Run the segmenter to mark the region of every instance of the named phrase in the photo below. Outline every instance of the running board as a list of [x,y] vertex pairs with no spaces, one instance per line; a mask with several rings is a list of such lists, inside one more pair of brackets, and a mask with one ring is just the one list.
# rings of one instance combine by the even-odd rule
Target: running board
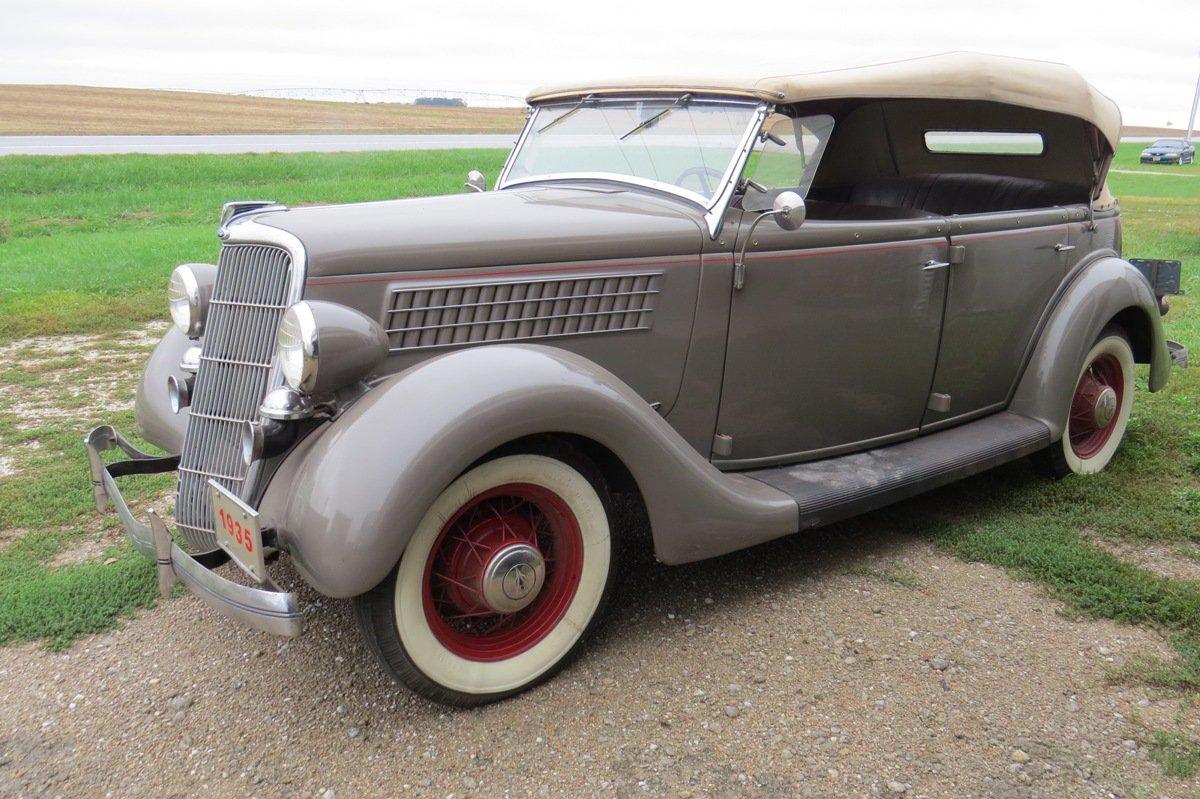
[[799,506],[799,530],[818,527],[899,501],[1033,453],[1051,444],[1051,431],[1041,422],[1010,412],[1002,412],[957,427],[885,447],[818,461],[739,472],[792,496]]

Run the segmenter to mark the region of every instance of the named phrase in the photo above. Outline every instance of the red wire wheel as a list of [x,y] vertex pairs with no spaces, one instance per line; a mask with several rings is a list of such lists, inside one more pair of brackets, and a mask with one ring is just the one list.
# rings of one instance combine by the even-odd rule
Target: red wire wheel
[[1068,433],[1072,451],[1083,461],[1095,456],[1105,447],[1117,426],[1116,422],[1124,403],[1125,381],[1122,365],[1116,356],[1110,353],[1103,353],[1090,363],[1078,382],[1071,406]]
[[485,490],[461,507],[443,526],[426,560],[422,588],[423,611],[432,633],[444,647],[463,658],[478,661],[496,661],[515,657],[533,648],[557,626],[572,603],[581,580],[585,549],[579,523],[566,502],[553,491],[535,484],[511,483]]

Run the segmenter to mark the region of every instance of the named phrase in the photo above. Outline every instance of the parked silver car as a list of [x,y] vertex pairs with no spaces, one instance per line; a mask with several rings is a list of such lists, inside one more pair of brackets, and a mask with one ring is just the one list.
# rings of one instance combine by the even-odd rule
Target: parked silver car
[[[622,494],[647,517],[657,558],[670,565],[711,557],[845,518],[1036,452],[1056,474],[1098,472],[1114,457],[1130,416],[1136,363],[1149,364],[1148,389],[1158,391],[1187,353],[1165,341],[1159,307],[1179,277],[1153,285],[1121,255],[1120,211],[1104,180],[1121,132],[1118,108],[1065,65],[953,53],[861,69],[751,80],[670,78],[545,87],[530,94],[528,122],[490,192],[476,173],[463,195],[295,209],[264,202],[228,203],[221,219],[219,263],[179,266],[169,281],[171,328],[148,362],[136,404],[141,433],[174,456],[149,457],[106,426],[87,436],[97,503],[113,502],[135,546],[157,560],[163,592],[178,579],[224,615],[288,637],[302,630],[296,598],[271,582],[267,554],[285,552],[306,581],[325,596],[355,598],[365,637],[386,669],[414,690],[443,703],[474,706],[526,689],[559,669],[595,625],[612,590],[624,538],[613,500]],[[115,483],[122,474],[179,471],[175,524],[186,549],[152,510],[148,526],[132,516]],[[231,582],[210,569],[231,556],[257,587]],[[116,446],[131,459],[106,465],[101,453]]]
[[1147,146],[1140,154],[1140,163],[1158,163],[1182,165],[1193,163],[1195,158],[1195,147],[1189,141],[1182,139],[1160,139]]

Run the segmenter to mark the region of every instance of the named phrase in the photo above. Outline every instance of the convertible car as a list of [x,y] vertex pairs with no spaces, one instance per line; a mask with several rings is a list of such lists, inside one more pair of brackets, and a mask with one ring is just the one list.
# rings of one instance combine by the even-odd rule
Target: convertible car
[[[615,500],[641,510],[660,562],[680,565],[847,518],[1024,456],[1037,456],[1054,476],[1094,474],[1117,454],[1135,397],[1135,364],[1148,364],[1145,387],[1157,392],[1187,352],[1165,340],[1161,318],[1179,271],[1123,259],[1120,212],[1104,181],[1122,128],[1117,107],[1063,65],[958,53],[856,69],[784,76],[624,79],[539,88],[530,95],[527,122],[493,186],[475,172],[460,195],[295,209],[267,201],[228,203],[220,219],[217,263],[176,267],[167,289],[172,326],[147,363],[136,401],[142,436],[172,455],[150,456],[106,425],[86,436],[97,506],[113,504],[135,546],[156,561],[163,592],[179,580],[220,613],[258,629],[290,637],[302,631],[300,603],[271,580],[274,558],[283,555],[320,594],[354,599],[364,636],[384,667],[405,685],[439,702],[476,706],[527,689],[560,669],[601,618],[630,535]],[[116,485],[121,475],[178,471],[175,519],[135,519]],[[236,580],[212,568],[231,558],[245,574]],[[116,447],[130,458],[108,463],[103,453]]]

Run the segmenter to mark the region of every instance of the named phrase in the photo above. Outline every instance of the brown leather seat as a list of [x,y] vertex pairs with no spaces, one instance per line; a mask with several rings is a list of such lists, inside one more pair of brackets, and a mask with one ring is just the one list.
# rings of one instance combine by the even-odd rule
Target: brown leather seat
[[1076,186],[1035,179],[964,173],[943,173],[898,177],[875,178],[855,184],[849,192],[848,201],[856,205],[896,207],[921,210],[940,215],[966,214],[1029,209],[1087,202],[1087,190]]

